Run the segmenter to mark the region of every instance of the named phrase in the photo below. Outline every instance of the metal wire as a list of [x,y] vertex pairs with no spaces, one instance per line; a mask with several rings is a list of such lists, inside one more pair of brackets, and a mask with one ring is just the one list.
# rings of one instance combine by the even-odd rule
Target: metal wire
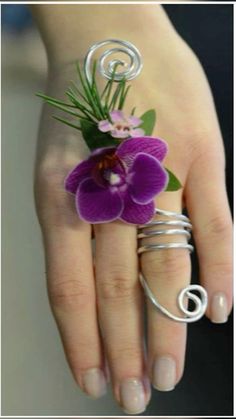
[[[114,81],[118,82],[125,77],[127,81],[133,79],[138,76],[142,68],[142,64],[141,55],[139,51],[133,44],[129,42],[124,40],[112,39],[101,41],[96,43],[90,47],[84,61],[84,69],[86,77],[91,84],[92,78],[91,64],[93,59],[93,55],[98,48],[105,46],[109,44],[115,44],[119,46],[117,47],[109,48],[101,55],[98,61],[98,70],[102,76],[108,79],[111,79],[116,66],[123,66],[123,71],[115,72],[114,77]],[[109,61],[106,66],[105,62],[111,55],[116,53],[120,53],[124,54],[129,57],[129,63],[123,60],[119,59],[114,59]]]
[[[181,290],[177,298],[177,302],[179,309],[184,315],[184,317],[175,316],[160,304],[149,287],[143,274],[140,272],[139,276],[140,282],[146,295],[154,306],[163,314],[174,321],[189,323],[199,320],[204,314],[206,310],[208,302],[208,298],[206,290],[201,285],[190,285]],[[138,227],[138,236],[139,244],[142,239],[146,239],[152,237],[170,236],[173,235],[184,236],[188,241],[190,238],[190,231],[193,229],[189,218],[182,214],[169,211],[166,211],[156,208],[155,213],[160,216],[164,216],[168,218],[155,220],[155,219],[144,225]],[[140,255],[145,252],[172,249],[186,249],[190,252],[192,252],[194,247],[186,242],[163,243],[139,245],[138,250],[138,254]],[[194,302],[194,310],[190,311],[186,306],[186,297]],[[193,291],[197,291],[200,295],[199,296],[193,293]]]

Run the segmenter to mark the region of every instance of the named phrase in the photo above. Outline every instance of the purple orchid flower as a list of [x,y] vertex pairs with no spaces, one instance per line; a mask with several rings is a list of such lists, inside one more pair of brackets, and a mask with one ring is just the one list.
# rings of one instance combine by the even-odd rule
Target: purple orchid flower
[[119,138],[123,139],[129,137],[140,137],[145,135],[144,130],[136,127],[142,124],[143,121],[139,118],[132,115],[127,118],[122,111],[118,110],[113,111],[109,113],[112,123],[108,119],[100,121],[98,125],[99,130],[103,132],[110,132],[111,136],[115,138]]
[[117,148],[113,147],[101,148],[94,151],[87,160],[83,161],[79,164],[70,172],[65,181],[65,189],[75,195],[77,212],[81,219],[92,224],[99,223],[110,222],[119,219],[131,224],[144,224],[151,220],[155,212],[154,197],[166,188],[168,181],[168,174],[162,166],[161,162],[164,158],[167,152],[167,144],[163,141],[159,139],[150,137],[142,137],[138,138],[133,138],[123,141]]

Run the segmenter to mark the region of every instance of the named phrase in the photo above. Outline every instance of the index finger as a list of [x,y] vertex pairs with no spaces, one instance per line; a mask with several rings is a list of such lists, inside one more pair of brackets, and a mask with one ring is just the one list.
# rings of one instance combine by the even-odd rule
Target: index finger
[[49,227],[44,234],[45,244],[48,286],[49,298],[62,340],[66,356],[76,381],[85,392],[94,397],[100,397],[106,392],[106,384],[104,359],[97,320],[95,291],[91,242],[91,235],[90,226],[85,224],[78,220],[72,229],[67,226],[63,226],[58,229]]

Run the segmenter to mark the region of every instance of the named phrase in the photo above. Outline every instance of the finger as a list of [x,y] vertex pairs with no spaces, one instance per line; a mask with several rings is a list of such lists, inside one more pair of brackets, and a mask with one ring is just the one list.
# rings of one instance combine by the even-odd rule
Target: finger
[[[96,309],[95,289],[91,248],[91,235],[90,226],[79,221],[77,216],[70,214],[70,225],[48,226],[44,233],[46,252],[46,258],[48,285],[48,289],[50,301],[55,318],[58,325],[65,351],[66,356],[74,376],[77,382],[83,390],[93,397],[100,397],[105,393],[106,389],[105,370],[104,361],[97,320]],[[72,221],[76,216],[76,220]]]
[[[183,374],[184,366],[186,339],[186,325],[169,319],[162,314],[152,304],[147,298],[148,320],[148,353],[149,373],[154,387],[161,391],[172,391]],[[151,251],[141,254],[141,269],[148,284],[156,299],[171,313],[180,317],[184,317],[177,307],[177,296],[182,289],[189,285],[191,272],[190,258],[188,250],[184,249],[161,249],[163,250]],[[182,198],[179,192],[172,193],[171,197],[168,193],[158,200],[158,208],[181,213],[181,204]],[[183,236],[166,236],[154,237],[143,240],[143,244],[156,244],[186,241]],[[157,221],[160,216],[156,216]],[[166,218],[161,216],[161,219]]]
[[207,314],[210,319],[216,323],[225,323],[232,306],[232,222],[227,197],[225,185],[224,164],[223,154],[217,150],[213,150],[209,156],[206,154],[196,161],[191,170],[186,187],[186,201],[188,209],[193,225],[193,232],[196,243],[200,266],[200,276],[202,284],[206,287],[209,297],[209,304]]
[[134,414],[142,412],[145,408],[149,396],[148,390],[145,386],[145,371],[143,349],[143,318],[141,292],[138,281],[136,248],[137,244],[136,227],[131,225],[115,222],[111,224],[98,225],[95,229],[96,241],[96,279],[100,325],[111,374],[114,392],[116,398],[126,412]]

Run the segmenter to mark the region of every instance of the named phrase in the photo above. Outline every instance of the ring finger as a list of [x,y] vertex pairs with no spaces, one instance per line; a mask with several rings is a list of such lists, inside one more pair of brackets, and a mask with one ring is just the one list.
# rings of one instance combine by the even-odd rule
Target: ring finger
[[[183,373],[186,341],[186,324],[176,322],[164,316],[154,306],[148,299],[147,305],[148,311],[148,349],[149,371],[153,386],[160,391],[168,391],[172,390],[180,379]],[[189,285],[191,272],[190,258],[187,249],[159,249],[155,251],[144,252],[141,256],[141,263],[142,271],[149,287],[158,301],[171,313],[177,316],[181,316],[176,303],[176,297],[182,289]],[[182,193],[176,192],[174,197],[170,199],[166,193],[158,202],[158,206],[166,210],[173,211],[181,213],[182,207]],[[171,243],[184,241],[187,242],[185,238],[179,235],[163,235],[145,239],[150,244]],[[157,220],[163,219],[163,216],[158,216]]]

